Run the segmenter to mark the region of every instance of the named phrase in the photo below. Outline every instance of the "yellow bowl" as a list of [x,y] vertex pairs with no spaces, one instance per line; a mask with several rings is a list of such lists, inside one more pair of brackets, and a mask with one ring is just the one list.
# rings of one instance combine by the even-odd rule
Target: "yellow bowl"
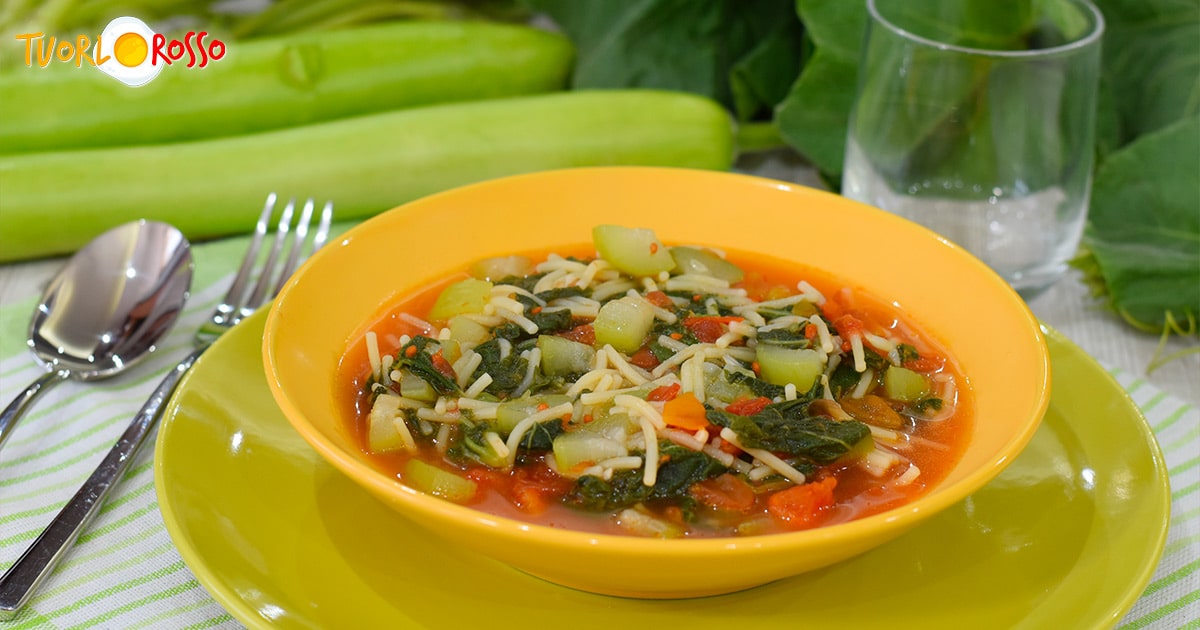
[[[974,257],[914,223],[832,194],[766,179],[715,172],[650,168],[589,168],[538,173],[490,181],[427,197],[384,213],[356,227],[317,253],[288,283],[270,311],[263,348],[269,384],[276,401],[297,431],[329,462],[389,506],[430,530],[428,540],[397,540],[396,545],[449,545],[478,552],[555,583],[597,593],[644,598],[690,597],[736,591],[835,563],[884,543],[979,489],[1014,459],[1034,433],[1049,403],[1049,355],[1035,317],[1004,281]],[[822,268],[879,297],[892,300],[948,348],[958,362],[974,398],[975,422],[965,455],[938,486],[911,504],[852,522],[800,532],[743,538],[660,540],[566,531],[497,517],[417,492],[369,465],[345,423],[346,409],[338,409],[335,376],[339,360],[380,309],[479,258],[588,242],[591,228],[598,222],[651,228],[666,242],[701,243],[767,255]]]

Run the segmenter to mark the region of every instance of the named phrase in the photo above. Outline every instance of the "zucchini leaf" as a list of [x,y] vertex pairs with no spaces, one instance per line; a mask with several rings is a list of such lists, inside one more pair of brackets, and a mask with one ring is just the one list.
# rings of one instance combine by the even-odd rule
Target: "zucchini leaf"
[[820,416],[808,417],[805,413],[809,401],[799,400],[770,404],[754,416],[741,416],[718,410],[708,410],[707,417],[712,423],[732,429],[737,435],[743,446],[805,458],[819,464],[827,464],[836,460],[870,435],[868,426],[858,421],[838,421]]
[[1094,293],[1132,325],[1151,331],[1163,330],[1169,317],[1178,322],[1190,322],[1190,332],[1195,333],[1197,319],[1200,315],[1200,194],[1200,116],[1193,116],[1142,137],[1111,155],[1097,171],[1082,255],[1072,263],[1083,272]]
[[570,329],[573,326],[574,318],[569,310],[557,310],[553,311],[543,311],[536,313],[529,314],[528,316],[538,328],[540,334],[550,334]]
[[773,399],[778,398],[782,398],[785,392],[784,386],[772,384],[739,371],[726,371],[726,377],[730,383],[746,385],[757,396]]
[[867,22],[866,3],[840,0],[797,0],[796,7],[806,32],[816,48],[787,96],[776,108],[776,121],[785,140],[810,160],[821,172],[833,177],[841,174],[849,114],[854,100],[861,46]]
[[[440,350],[440,344],[434,339],[418,335],[397,352],[397,359],[394,365],[396,369],[407,369],[430,385],[439,395],[455,394],[460,392],[457,382],[437,369],[433,362],[432,354]],[[416,348],[411,357],[406,351],[411,347]]]
[[489,374],[494,381],[484,390],[488,393],[504,398],[519,386],[523,380],[528,367],[528,361],[515,351],[510,351],[508,355],[501,358],[502,351],[498,339],[492,339],[478,346],[474,349],[482,358],[481,363],[472,376],[472,380],[477,379],[485,373]]
[[[785,393],[785,386],[776,385],[754,377],[746,373],[735,371],[726,371],[726,377],[730,383],[745,385],[757,396],[775,399],[782,398]],[[806,403],[814,399],[821,394],[822,385],[818,379],[807,392],[797,392],[797,399],[788,403]]]
[[776,108],[776,122],[785,141],[804,155],[823,173],[830,177],[840,176],[844,159],[849,113],[854,101],[858,59],[845,57],[823,48],[818,48],[807,64],[789,94]]
[[659,447],[660,458],[664,456],[668,460],[659,466],[655,485],[651,497],[661,499],[687,496],[688,490],[693,484],[720,475],[728,469],[719,462],[705,453],[693,450],[668,442],[660,442]]
[[772,108],[785,98],[803,63],[804,58],[811,52],[811,46],[804,46],[803,30],[790,2],[775,2],[764,11],[751,14],[760,18],[761,24],[755,26],[754,30],[767,32],[758,44],[734,63],[729,72],[729,76],[733,109],[739,120],[750,120],[764,113],[770,118]]
[[789,348],[809,348],[813,343],[804,335],[802,326],[797,325],[792,327],[775,329],[758,333],[757,338],[758,343],[772,345]]
[[446,453],[449,460],[460,465],[482,464],[491,468],[501,468],[507,464],[506,458],[500,455],[488,441],[485,436],[492,426],[485,422],[476,422],[468,418],[460,424],[458,434]]
[[558,299],[583,296],[586,297],[589,291],[577,286],[569,286],[549,289],[535,295],[543,301],[548,302]]
[[574,88],[640,87],[687,91],[718,100],[744,120],[758,113],[767,113],[787,92],[801,65],[801,26],[790,0],[715,0],[703,3],[684,0],[606,0],[602,2],[580,2],[576,0],[524,0],[528,6],[549,16],[576,44],[578,60],[573,81]]
[[534,425],[522,438],[519,443],[519,447],[524,449],[524,453],[546,452],[552,449],[554,438],[565,432],[562,418],[555,418]]
[[840,399],[855,388],[862,376],[854,368],[852,362],[841,362],[829,377],[829,384],[832,396],[836,399]]
[[641,502],[654,499],[687,498],[689,488],[696,483],[721,474],[727,470],[722,464],[708,455],[667,442],[660,442],[660,456],[668,458],[659,467],[655,485],[651,487],[643,485],[643,472],[639,470],[628,470],[615,473],[609,481],[590,475],[582,476],[562,500],[568,506],[587,511],[606,511],[629,507]]
[[562,500],[565,505],[580,510],[595,512],[609,511],[632,506],[648,498],[653,488],[643,485],[643,473],[639,470],[627,470],[615,473],[609,481],[593,475],[586,475],[578,479],[575,484],[564,496]]
[[1103,46],[1104,78],[1111,86],[1121,134],[1121,143],[1125,144],[1146,133],[1164,128],[1178,120],[1200,113],[1200,45],[1196,42],[1200,29],[1200,3],[1193,0],[1097,0],[1096,4],[1105,15],[1106,23]]

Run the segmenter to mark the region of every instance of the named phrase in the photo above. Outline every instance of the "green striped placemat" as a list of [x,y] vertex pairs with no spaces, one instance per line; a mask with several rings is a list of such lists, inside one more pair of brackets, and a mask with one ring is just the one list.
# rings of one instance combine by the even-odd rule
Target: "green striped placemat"
[[[220,299],[245,246],[245,239],[232,239],[195,247],[196,273],[188,308],[159,351],[134,370],[101,384],[64,383],[51,391],[17,429],[0,454],[0,570],[7,569],[87,477],[165,372],[188,351],[192,334]],[[154,490],[151,449],[146,449],[91,527],[23,613],[0,628],[235,628],[241,625],[210,598],[176,552],[162,522]],[[1170,472],[1173,503],[1171,529],[1162,562],[1141,599],[1118,628],[1200,628],[1200,411],[1128,373],[1114,369],[1113,374],[1143,410],[1161,443]],[[0,309],[0,404],[5,404],[41,372],[24,347],[25,328],[38,296],[8,296]]]
[[1149,584],[1133,608],[1117,626],[1121,630],[1183,628],[1194,630],[1200,629],[1200,409],[1184,403],[1125,370],[1108,369],[1143,412],[1160,445],[1168,469],[1172,502],[1170,527],[1162,559]]

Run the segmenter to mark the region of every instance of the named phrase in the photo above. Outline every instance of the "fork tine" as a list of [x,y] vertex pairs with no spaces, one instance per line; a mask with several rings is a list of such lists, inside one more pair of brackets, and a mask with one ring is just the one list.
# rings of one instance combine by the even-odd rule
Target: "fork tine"
[[[299,262],[319,249],[327,239],[332,219],[333,206],[331,201],[327,201],[324,205],[318,225],[312,239],[311,248],[306,254],[301,251],[304,245],[305,236],[300,234],[295,238],[292,252],[296,261],[292,260],[293,256],[289,256],[289,263],[279,276],[274,289],[271,293],[272,299],[279,293],[290,278]],[[309,199],[305,209],[305,216],[302,220],[302,225],[306,236],[311,219],[311,211],[313,207],[313,200]]]
[[313,199],[309,198],[304,205],[299,219],[296,224],[295,232],[289,248],[288,256],[283,267],[279,272],[273,289],[270,294],[272,298],[276,295],[284,283],[292,274],[299,262],[302,249],[305,243],[313,213],[315,203]]
[[327,201],[324,205],[317,231],[314,237],[310,254],[314,253],[324,245],[328,237],[332,221],[333,205],[333,201]]
[[221,307],[228,307],[230,313],[236,313],[248,281],[259,250],[268,228],[268,224],[277,200],[277,194],[273,192],[268,195],[262,212],[256,223],[254,234],[233,281],[230,287],[221,303]]
[[242,318],[251,314],[262,302],[270,284],[276,262],[291,229],[292,218],[295,210],[294,198],[287,203],[280,217],[272,244],[252,292],[247,300],[239,305],[235,317],[235,323]]

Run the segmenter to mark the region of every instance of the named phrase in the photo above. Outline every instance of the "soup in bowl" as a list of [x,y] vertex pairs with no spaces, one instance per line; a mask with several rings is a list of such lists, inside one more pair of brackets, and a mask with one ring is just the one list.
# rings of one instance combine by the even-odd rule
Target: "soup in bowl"
[[425,198],[366,221],[314,256],[286,286],[269,315],[263,350],[272,391],[290,422],[328,461],[392,507],[430,529],[430,539],[396,544],[444,544],[470,549],[557,583],[594,592],[635,597],[686,597],[734,591],[827,565],[882,544],[982,486],[1012,460],[1035,431],[1048,401],[1048,357],[1036,321],[1013,291],[981,262],[915,224],[827,193],[745,176],[671,169],[615,168],[567,170],[496,180]]

